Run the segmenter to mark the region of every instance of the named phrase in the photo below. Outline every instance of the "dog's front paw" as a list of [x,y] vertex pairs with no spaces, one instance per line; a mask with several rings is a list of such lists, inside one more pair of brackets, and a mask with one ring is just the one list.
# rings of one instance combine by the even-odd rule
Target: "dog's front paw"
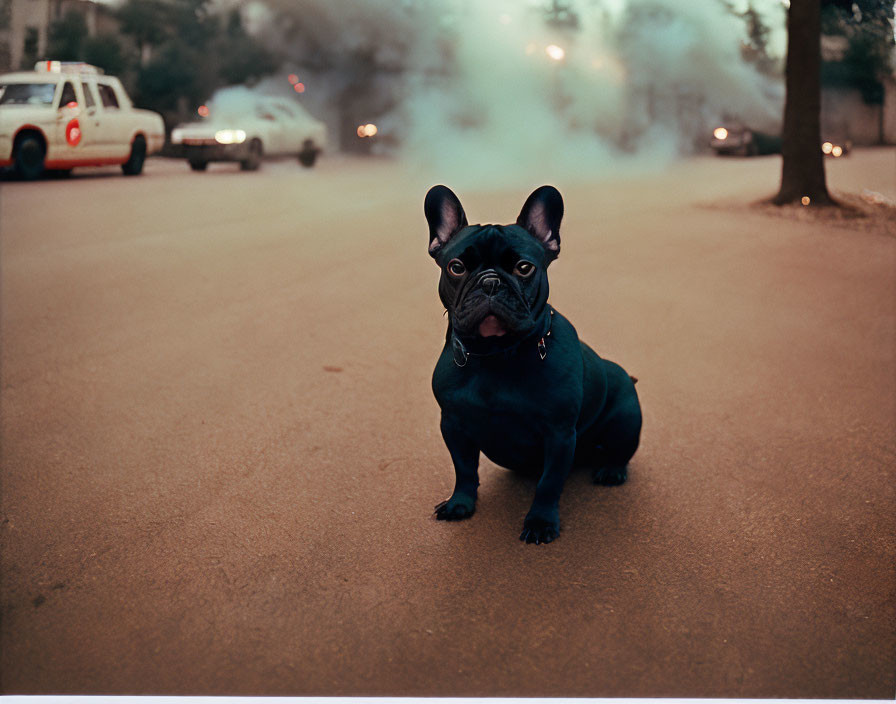
[[475,505],[476,499],[460,492],[455,492],[449,499],[438,504],[435,508],[434,514],[438,520],[460,520],[471,517],[475,511]]
[[526,542],[538,544],[551,542],[559,536],[559,519],[555,512],[553,516],[546,517],[541,515],[534,515],[530,513],[524,520],[524,527],[519,539]]

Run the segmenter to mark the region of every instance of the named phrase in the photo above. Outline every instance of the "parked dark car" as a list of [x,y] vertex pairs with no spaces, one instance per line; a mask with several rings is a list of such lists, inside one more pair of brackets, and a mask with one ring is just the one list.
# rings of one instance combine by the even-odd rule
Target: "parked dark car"
[[731,124],[715,128],[709,145],[717,154],[726,155],[754,156],[772,154],[780,154],[782,141],[780,136],[766,133],[736,124]]

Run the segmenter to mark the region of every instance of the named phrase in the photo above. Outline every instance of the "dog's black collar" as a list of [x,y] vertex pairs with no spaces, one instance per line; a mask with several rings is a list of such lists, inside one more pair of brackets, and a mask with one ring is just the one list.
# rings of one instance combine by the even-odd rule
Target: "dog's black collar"
[[[506,349],[499,349],[486,353],[477,353],[471,352],[466,348],[461,340],[452,331],[451,338],[451,343],[454,362],[459,367],[463,367],[467,364],[469,357],[488,357],[500,354],[506,354],[514,352],[522,343],[526,341],[525,339]],[[547,328],[535,345],[541,360],[545,359],[547,355],[546,338],[551,337],[554,310],[548,305]]]

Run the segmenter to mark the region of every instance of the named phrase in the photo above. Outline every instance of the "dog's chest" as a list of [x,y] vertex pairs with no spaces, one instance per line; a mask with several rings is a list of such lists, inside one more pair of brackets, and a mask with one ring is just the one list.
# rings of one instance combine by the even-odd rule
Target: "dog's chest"
[[462,424],[471,436],[484,437],[511,433],[518,437],[524,437],[528,433],[539,433],[549,410],[532,394],[531,379],[527,380],[524,375],[514,373],[514,369],[483,369],[474,361],[464,368],[457,367],[452,360],[448,359],[436,367],[433,379],[433,390],[441,409]]
[[510,378],[471,373],[466,375],[453,375],[454,383],[447,383],[435,391],[442,406],[474,415],[485,414],[510,414],[515,415],[519,412],[521,404],[525,404],[520,385]]

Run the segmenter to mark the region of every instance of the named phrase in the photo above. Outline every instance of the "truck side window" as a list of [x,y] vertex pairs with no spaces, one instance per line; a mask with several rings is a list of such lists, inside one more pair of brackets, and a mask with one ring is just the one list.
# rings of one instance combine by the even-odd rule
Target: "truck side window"
[[102,103],[105,108],[119,108],[119,104],[114,91],[111,86],[100,83],[97,85]]
[[86,83],[82,82],[82,91],[84,95],[85,105],[87,108],[91,108],[95,106],[95,102],[90,85]]
[[66,81],[63,87],[60,100],[59,107],[65,107],[72,103],[77,104],[77,100],[74,88],[71,82]]

